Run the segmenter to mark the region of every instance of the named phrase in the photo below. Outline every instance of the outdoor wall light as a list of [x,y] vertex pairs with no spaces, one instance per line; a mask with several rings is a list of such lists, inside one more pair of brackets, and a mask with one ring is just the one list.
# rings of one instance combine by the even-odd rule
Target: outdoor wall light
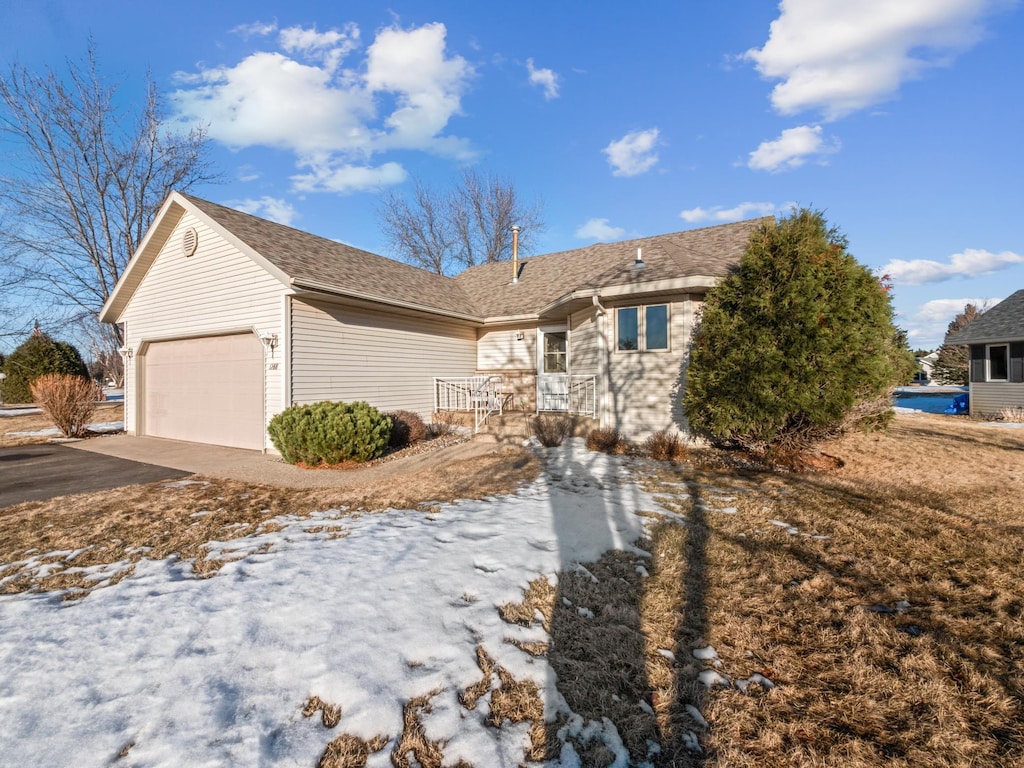
[[123,357],[130,360],[133,356],[133,349],[128,346],[124,346],[118,350]]
[[272,351],[275,350],[279,341],[278,336],[275,332],[274,334],[266,334],[259,337],[264,346]]

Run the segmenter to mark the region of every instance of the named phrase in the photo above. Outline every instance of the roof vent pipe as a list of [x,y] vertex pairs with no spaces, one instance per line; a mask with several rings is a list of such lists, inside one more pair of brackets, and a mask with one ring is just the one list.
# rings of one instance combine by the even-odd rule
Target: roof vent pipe
[[645,264],[642,258],[642,248],[638,247],[635,261],[633,267],[635,269],[641,269],[645,267]]
[[513,274],[512,283],[518,283],[519,275],[518,245],[518,241],[520,229],[520,225],[514,224],[511,228],[513,236],[513,253],[512,257],[513,265]]

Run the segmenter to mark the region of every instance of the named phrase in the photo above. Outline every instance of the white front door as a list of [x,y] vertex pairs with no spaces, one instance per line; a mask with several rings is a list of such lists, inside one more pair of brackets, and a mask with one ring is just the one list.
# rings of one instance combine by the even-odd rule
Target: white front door
[[569,367],[567,333],[567,326],[546,326],[538,329],[538,346],[537,402],[539,411],[569,411]]

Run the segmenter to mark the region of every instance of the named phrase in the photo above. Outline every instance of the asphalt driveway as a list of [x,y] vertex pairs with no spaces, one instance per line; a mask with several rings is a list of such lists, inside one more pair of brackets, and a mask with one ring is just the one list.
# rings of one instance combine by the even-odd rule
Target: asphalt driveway
[[0,509],[26,501],[42,500],[70,494],[106,490],[130,485],[184,477],[192,473],[176,469],[80,450],[57,444],[34,444],[30,445],[0,448]]

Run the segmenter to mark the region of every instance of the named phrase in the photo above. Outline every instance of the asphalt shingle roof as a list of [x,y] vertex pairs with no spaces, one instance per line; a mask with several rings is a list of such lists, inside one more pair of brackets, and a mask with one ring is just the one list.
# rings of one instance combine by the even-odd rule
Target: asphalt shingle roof
[[297,281],[311,281],[344,292],[376,297],[398,303],[475,316],[479,314],[461,287],[452,279],[347,245],[273,222],[191,196],[183,195],[194,205],[231,232],[272,264]]
[[1024,340],[1024,289],[1017,291],[1001,302],[985,312],[978,318],[963,328],[948,340],[949,343],[961,345],[983,343]]
[[[345,293],[353,293],[399,303],[484,318],[537,313],[544,306],[575,291],[695,276],[722,277],[739,262],[752,232],[770,217],[613,243],[600,243],[577,249],[521,259],[520,282],[512,284],[512,266],[509,261],[477,266],[450,278],[185,194],[185,198],[298,283],[308,281]],[[645,268],[633,269],[637,248],[641,248]]]

